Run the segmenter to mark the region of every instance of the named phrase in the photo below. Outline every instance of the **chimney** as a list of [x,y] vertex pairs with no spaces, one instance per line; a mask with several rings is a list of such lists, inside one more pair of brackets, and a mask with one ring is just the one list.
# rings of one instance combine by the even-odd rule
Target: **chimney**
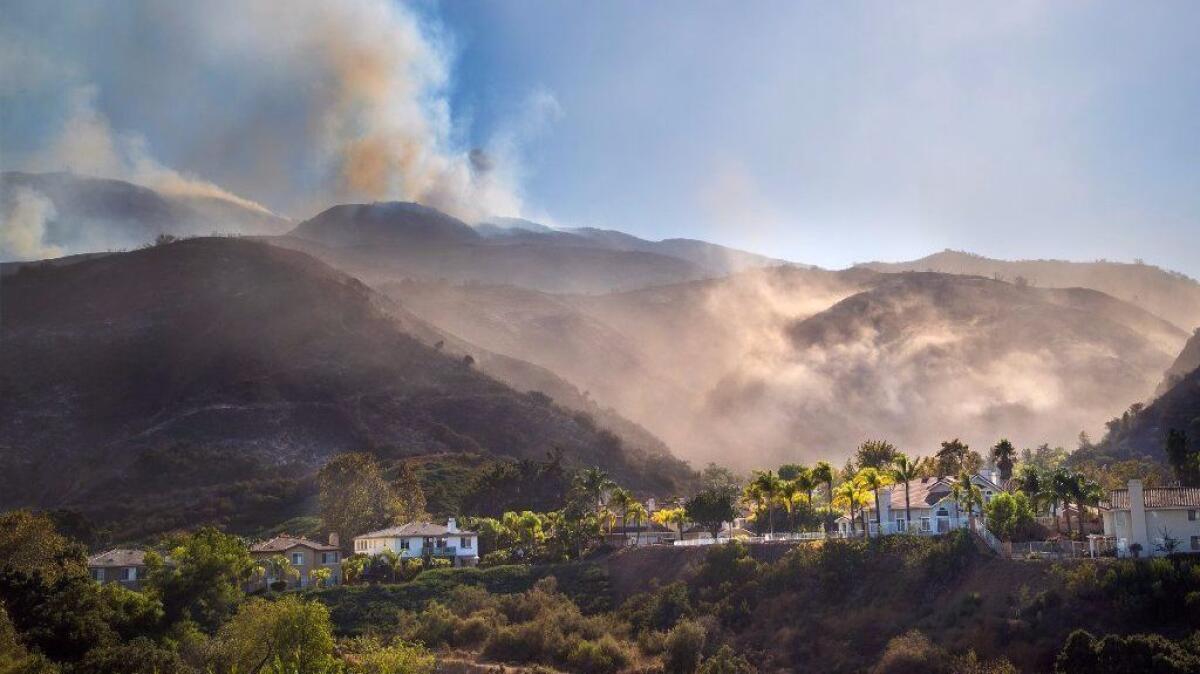
[[1130,511],[1130,544],[1137,542],[1141,544],[1143,552],[1146,556],[1150,555],[1151,548],[1147,530],[1143,485],[1141,479],[1131,479],[1128,483],[1128,492]]
[[458,531],[457,523],[455,518],[448,518],[447,527],[447,531],[450,533],[457,533]]
[[653,497],[649,497],[646,503],[646,509],[649,514],[653,514],[656,510],[656,501]]
[[328,545],[336,547],[340,547],[339,536],[337,532],[330,532],[328,539]]

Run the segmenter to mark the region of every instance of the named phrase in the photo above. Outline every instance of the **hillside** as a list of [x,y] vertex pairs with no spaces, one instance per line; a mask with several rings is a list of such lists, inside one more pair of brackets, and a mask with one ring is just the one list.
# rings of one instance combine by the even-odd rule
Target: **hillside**
[[1001,278],[1013,282],[1022,279],[1032,285],[1040,287],[1082,287],[1097,290],[1145,309],[1187,331],[1200,326],[1200,283],[1183,275],[1149,265],[1138,263],[1133,264],[1104,261],[1090,262],[1072,262],[1060,260],[998,260],[964,252],[947,250],[914,261],[894,263],[873,262],[861,266],[882,272],[927,271]]
[[1023,444],[1072,444],[1082,428],[1097,434],[1102,423],[1139,397],[1147,397],[1187,336],[1174,325],[1130,304],[1092,290],[1021,287],[988,279],[936,274],[880,274],[862,269],[839,272],[781,266],[714,279],[594,296],[551,295],[512,287],[411,282],[384,286],[385,291],[422,319],[485,348],[546,367],[652,431],[694,462],[716,460],[748,467],[774,461],[847,453],[865,438],[883,435],[914,451],[928,451],[947,435],[960,435],[979,447],[1006,435]]
[[[40,173],[2,172],[0,176],[0,203],[12,210],[24,199],[45,200],[44,222],[30,223],[23,221],[22,226],[36,225],[44,230],[39,233],[40,247],[57,250],[58,254],[86,253],[133,248],[151,242],[158,234],[187,235],[208,235],[215,232],[267,235],[284,233],[291,225],[290,220],[213,196],[169,194],[120,180],[94,178],[68,173]],[[0,259],[23,259],[28,257],[0,246]],[[8,227],[16,227],[10,209],[1,214]]]
[[1088,450],[1078,452],[1074,458],[1079,461],[1091,459],[1101,463],[1130,459],[1147,459],[1163,464],[1167,462],[1165,447],[1168,433],[1172,428],[1186,433],[1189,450],[1200,451],[1200,369],[1194,369],[1187,375],[1179,378],[1154,401],[1132,414],[1123,415],[1110,420],[1108,431],[1103,440]]
[[592,293],[644,287],[712,276],[713,272],[688,260],[652,252],[616,249],[595,245],[577,245],[584,239],[568,234],[552,235],[523,230],[524,236],[496,235],[485,236],[464,223],[434,210],[412,204],[395,203],[335,206],[298,225],[288,236],[271,240],[277,245],[302,250],[372,284],[409,279],[509,284],[547,292]]
[[1200,367],[1200,328],[1197,328],[1175,360],[1165,373],[1158,390],[1159,395],[1164,393],[1190,373]]
[[456,356],[433,349],[405,331],[429,328],[397,319],[395,305],[355,280],[303,254],[240,239],[196,239],[62,266],[28,267],[5,279],[2,290],[4,350],[0,356],[0,446],[6,447],[1,505],[75,506],[92,512],[151,498],[158,492],[186,500],[189,488],[226,485],[264,475],[301,481],[334,452],[363,448],[394,456],[463,451],[506,457],[539,459],[559,447],[570,465],[601,465],[634,488],[668,490],[687,470],[662,453],[661,445],[640,449],[539,395],[518,393]]

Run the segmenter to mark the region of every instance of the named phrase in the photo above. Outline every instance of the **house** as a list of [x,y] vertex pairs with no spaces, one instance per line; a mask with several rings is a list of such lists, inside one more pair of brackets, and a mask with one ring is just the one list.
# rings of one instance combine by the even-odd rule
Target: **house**
[[146,574],[145,552],[141,550],[127,549],[115,549],[89,557],[87,561],[89,572],[93,579],[101,583],[117,582],[130,589],[140,589],[140,585]]
[[479,561],[477,533],[458,529],[455,518],[450,518],[445,526],[427,522],[413,522],[368,533],[354,537],[354,553],[376,556],[386,550],[391,550],[404,558],[437,558],[448,559],[455,566],[475,566]]
[[[1110,491],[1106,500],[1100,504],[1104,535],[1115,539],[1118,556],[1131,556],[1136,550],[1139,555],[1166,555],[1173,540],[1178,552],[1200,552],[1200,488],[1188,487],[1157,487],[1145,488],[1140,479],[1129,480],[1127,488]],[[1136,543],[1141,549],[1132,548]]]
[[250,555],[254,560],[259,561],[282,555],[298,573],[300,577],[276,578],[269,571],[267,576],[252,584],[252,590],[268,586],[273,582],[281,580],[302,588],[312,586],[316,581],[312,574],[316,569],[327,568],[331,573],[328,583],[338,585],[341,581],[341,552],[337,533],[332,533],[327,544],[284,534],[250,546]]
[[[905,487],[902,482],[880,490],[880,520],[885,534],[907,532],[925,534],[937,534],[968,526],[970,519],[968,512],[960,509],[953,497],[953,488],[959,479],[954,477],[929,477],[911,481],[908,486],[908,502],[910,510],[906,512]],[[980,488],[984,504],[989,503],[994,496],[1005,490],[996,481],[990,471],[986,470],[971,476],[971,482]],[[838,519],[838,530],[845,536],[854,531],[848,517]],[[873,496],[867,508],[867,516],[872,535],[876,532]],[[983,514],[977,507],[974,516],[979,517]]]
[[654,522],[644,521],[639,523],[635,522],[621,524],[612,528],[605,536],[605,542],[618,547],[641,546],[665,543],[669,544],[679,538],[679,534],[674,530]]

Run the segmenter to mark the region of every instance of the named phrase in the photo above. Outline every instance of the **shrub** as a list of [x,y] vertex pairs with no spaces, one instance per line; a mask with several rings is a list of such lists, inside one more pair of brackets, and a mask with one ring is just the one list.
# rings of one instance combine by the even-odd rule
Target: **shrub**
[[1200,644],[1200,639],[1194,638],[1183,645],[1175,643],[1159,635],[1150,634],[1120,635],[1108,635],[1098,640],[1085,630],[1076,630],[1068,638],[1055,663],[1055,671],[1059,674],[1089,674],[1093,672],[1154,672],[1162,674],[1184,674],[1200,671],[1200,653],[1197,648]]
[[619,671],[628,665],[630,661],[629,655],[623,646],[611,635],[605,634],[597,640],[580,640],[576,642],[567,655],[565,664],[570,667],[571,671],[581,672],[585,674],[608,674]]
[[711,657],[706,659],[697,674],[757,674],[757,669],[742,656],[736,654],[730,646],[724,645]]
[[664,671],[668,674],[691,674],[697,671],[706,641],[706,633],[704,629],[699,623],[689,620],[684,620],[675,626],[666,636]]

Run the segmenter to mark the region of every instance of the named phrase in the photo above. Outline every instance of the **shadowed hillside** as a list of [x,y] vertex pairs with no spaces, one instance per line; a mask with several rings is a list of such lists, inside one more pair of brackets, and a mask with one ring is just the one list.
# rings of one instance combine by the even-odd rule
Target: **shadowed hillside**
[[[216,232],[266,235],[283,233],[292,225],[287,219],[214,196],[168,194],[120,180],[94,178],[68,173],[37,173],[3,172],[0,176],[0,202],[5,208],[0,217],[7,227],[26,227],[30,236],[38,234],[37,255],[24,255],[19,251],[0,248],[0,259],[27,259],[137,247],[152,241],[158,234],[185,235],[207,235]],[[30,205],[40,205],[31,211]]]
[[[395,319],[393,303],[349,277],[305,255],[254,242],[229,239],[197,239],[55,267],[29,266],[4,279],[0,362],[0,446],[7,448],[2,505],[77,506],[92,510],[108,502],[139,498],[149,491],[242,480],[265,473],[302,478],[334,452],[364,448],[395,455],[464,451],[519,458],[540,458],[560,447],[570,465],[601,465],[631,486],[669,490],[687,471],[656,448],[645,452],[541,395],[517,393],[456,356],[438,352],[405,332],[429,328]],[[203,458],[177,481],[145,464],[163,465],[162,452]]]

